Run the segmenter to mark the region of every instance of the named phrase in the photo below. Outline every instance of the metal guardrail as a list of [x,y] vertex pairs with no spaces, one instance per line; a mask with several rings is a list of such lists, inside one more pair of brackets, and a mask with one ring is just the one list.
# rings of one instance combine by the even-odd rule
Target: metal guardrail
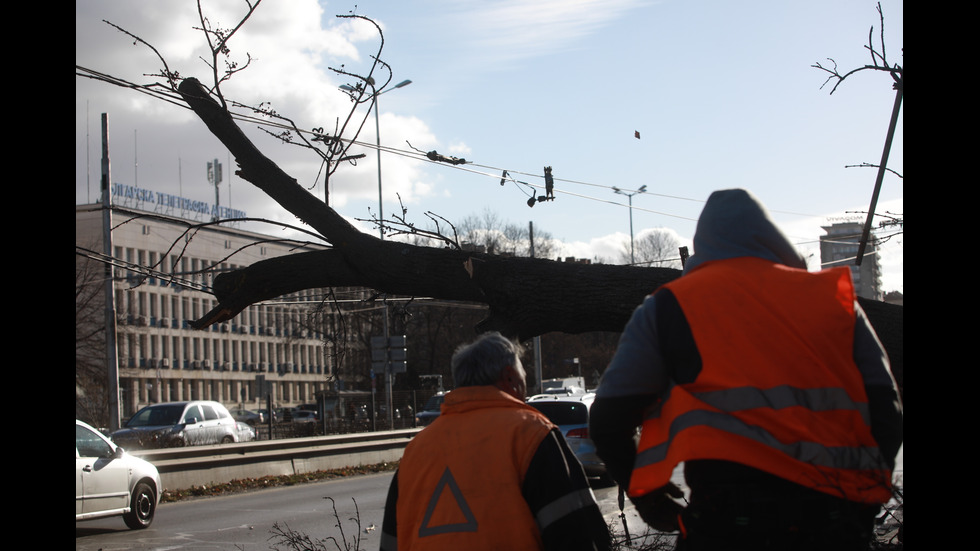
[[133,455],[143,458],[158,468],[164,489],[184,489],[248,478],[256,478],[269,475],[291,475],[324,470],[373,464],[399,460],[407,444],[421,429],[400,430],[259,441],[218,445],[134,451]]

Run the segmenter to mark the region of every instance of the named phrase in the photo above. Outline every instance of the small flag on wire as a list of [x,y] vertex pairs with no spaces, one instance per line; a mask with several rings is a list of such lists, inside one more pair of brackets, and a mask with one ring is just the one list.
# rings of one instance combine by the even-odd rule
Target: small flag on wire
[[640,139],[640,132],[635,130],[634,135],[636,139]]

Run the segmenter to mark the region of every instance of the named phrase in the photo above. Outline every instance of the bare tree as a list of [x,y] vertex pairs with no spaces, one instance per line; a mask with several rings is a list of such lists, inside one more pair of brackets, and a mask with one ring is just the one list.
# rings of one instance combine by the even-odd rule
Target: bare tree
[[889,74],[893,80],[895,89],[899,91],[902,87],[903,75],[903,67],[899,64],[891,64],[887,59],[884,36],[884,17],[880,2],[876,5],[879,16],[879,47],[874,46],[874,25],[869,29],[868,42],[865,48],[870,56],[870,63],[842,73],[839,69],[836,61],[832,58],[828,58],[830,65],[823,65],[820,61],[811,66],[829,74],[823,85],[834,83],[829,94],[833,94],[845,79],[859,72],[870,71],[884,72]]
[[[462,243],[482,247],[483,251],[491,254],[531,257],[531,225],[521,225],[503,221],[498,214],[486,208],[481,214],[471,214],[455,225],[457,232],[461,237]],[[537,258],[554,258],[556,250],[551,234],[538,228],[533,228],[533,256]]]
[[83,257],[76,256],[76,346],[75,367],[76,385],[75,389],[76,403],[76,418],[98,427],[108,426],[108,406],[105,332],[104,270],[102,265]]
[[679,248],[681,243],[676,233],[668,228],[655,228],[648,230],[642,231],[632,244],[628,241],[624,242],[620,254],[620,263],[625,264],[632,263],[636,265],[663,267],[681,269]]
[[[522,340],[549,332],[620,331],[634,309],[647,294],[681,274],[672,268],[563,263],[539,258],[508,257],[461,250],[457,241],[447,237],[442,247],[430,247],[379,238],[360,231],[284,171],[244,135],[232,111],[237,106],[219,94],[220,77],[212,76],[213,83],[209,88],[196,78],[179,76],[164,65],[164,81],[151,85],[175,92],[235,157],[238,176],[254,185],[332,245],[329,250],[279,257],[216,276],[212,287],[218,305],[193,324],[198,329],[233,318],[246,307],[260,301],[311,288],[361,286],[394,295],[435,298],[485,304],[489,313],[477,326],[478,331],[496,330]],[[290,136],[299,135],[303,145],[312,149],[327,143],[332,149],[316,151],[328,162],[340,162],[346,154],[339,144],[349,143],[342,133],[308,132],[290,123]],[[380,58],[380,46],[369,75],[357,75],[342,69],[336,72],[354,80],[352,100],[369,102],[388,82],[374,79],[375,68],[391,75],[387,65]],[[882,314],[888,320],[898,319],[899,332],[888,335],[901,343],[901,311],[882,306],[882,311],[869,310],[873,320]],[[90,78],[95,72],[77,66],[76,73]],[[253,14],[258,1],[249,10],[242,23]],[[339,128],[357,128],[356,123]],[[230,37],[223,35],[222,44]]]

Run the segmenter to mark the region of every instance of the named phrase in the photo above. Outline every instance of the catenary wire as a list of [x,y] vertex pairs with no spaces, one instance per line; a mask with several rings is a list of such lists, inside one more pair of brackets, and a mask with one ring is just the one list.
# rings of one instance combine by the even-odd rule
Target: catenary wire
[[[501,178],[498,173],[506,171],[514,182],[536,189],[543,189],[544,185],[514,180],[513,175],[531,178],[543,178],[542,175],[472,162],[456,165],[430,159],[418,150],[412,151],[355,140],[337,137],[339,141],[381,152],[410,158],[420,161],[493,179]],[[134,90],[189,110],[191,108],[181,101],[179,95],[161,87],[137,85],[128,81],[76,65],[76,74]],[[595,197],[558,188],[554,193],[621,207],[683,220],[697,221],[693,218],[650,209],[640,206],[627,205],[617,201]],[[307,133],[316,136],[312,131],[300,129],[292,125],[274,121],[264,117],[246,114],[229,109],[229,113],[233,119],[259,126],[266,126],[294,132]],[[553,178],[556,183],[580,185],[614,191],[616,187],[565,178]],[[704,203],[706,200],[659,193],[651,191],[644,191],[647,195],[678,200]],[[768,209],[773,213],[816,218],[816,215],[786,211],[775,209]],[[467,167],[466,165],[493,171],[492,173]]]

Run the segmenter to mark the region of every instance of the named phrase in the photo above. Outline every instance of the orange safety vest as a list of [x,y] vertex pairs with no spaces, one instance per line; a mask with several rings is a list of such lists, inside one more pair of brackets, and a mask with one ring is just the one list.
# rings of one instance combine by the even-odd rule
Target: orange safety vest
[[709,262],[665,286],[674,294],[688,322],[703,365],[693,383],[672,385],[660,406],[649,412],[644,422],[628,494],[637,497],[667,484],[678,462],[711,458],[743,464],[818,491],[862,503],[885,503],[891,496],[891,474],[871,433],[868,401],[862,378],[853,356],[855,294],[848,267],[812,273],[751,256]]
[[537,550],[542,548],[541,535],[536,520],[522,494],[525,474],[539,446],[554,425],[537,410],[491,386],[461,387],[448,393],[440,416],[429,426],[416,435],[406,448],[398,472],[397,537],[399,550],[433,550],[460,549],[470,551],[506,549],[511,550]]

